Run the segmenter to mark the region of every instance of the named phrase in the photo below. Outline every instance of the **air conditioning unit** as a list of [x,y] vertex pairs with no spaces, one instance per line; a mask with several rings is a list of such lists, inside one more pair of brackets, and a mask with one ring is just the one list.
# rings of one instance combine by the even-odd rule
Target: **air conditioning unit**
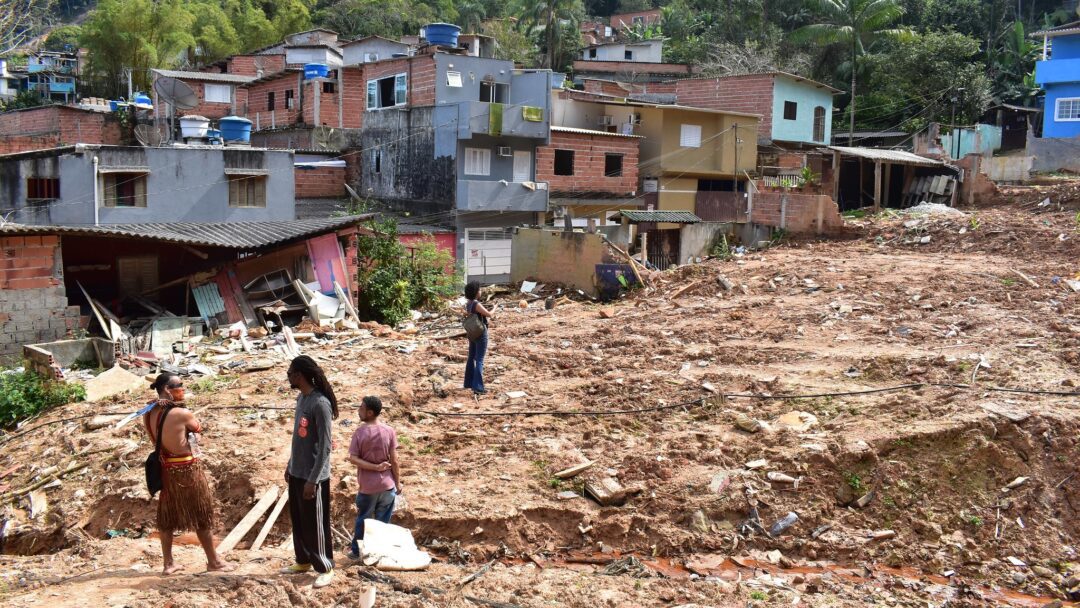
[[614,125],[614,116],[599,116],[598,122],[599,126],[610,126]]
[[497,146],[497,152],[498,156],[508,157],[513,156],[513,152],[511,146]]

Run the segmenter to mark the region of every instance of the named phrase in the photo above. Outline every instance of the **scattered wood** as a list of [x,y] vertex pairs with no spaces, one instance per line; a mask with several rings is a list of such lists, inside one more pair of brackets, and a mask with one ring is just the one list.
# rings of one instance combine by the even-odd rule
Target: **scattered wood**
[[[644,287],[646,284],[641,275],[637,267],[640,263],[631,256],[625,251],[605,239],[605,240],[610,247],[629,261],[632,270],[638,282],[638,284]],[[643,264],[641,268],[644,268]]]
[[250,549],[253,551],[258,550],[273,527],[288,498],[288,491],[283,491],[278,500],[263,526],[252,545]]
[[34,519],[44,514],[48,511],[48,500],[44,490],[36,490],[29,493],[28,497],[29,501],[29,515],[30,519]]
[[478,605],[490,608],[522,608],[520,605],[489,600],[468,596],[464,596],[466,600]]
[[554,477],[558,479],[568,479],[572,478],[596,464],[592,461],[587,461],[589,462],[582,463],[554,473]]
[[685,293],[699,286],[703,281],[699,279],[698,281],[694,281],[687,285],[681,288],[667,298],[671,299],[677,299]]
[[264,494],[256,504],[233,529],[217,547],[218,553],[223,554],[234,548],[244,537],[270,507],[278,496],[279,490],[278,486],[271,486]]
[[461,588],[467,585],[482,576],[490,570],[496,562],[496,560],[491,560],[485,564],[476,572],[466,577],[459,582],[458,587]]
[[48,474],[28,486],[11,491],[0,496],[0,505],[15,497],[24,495],[63,477],[88,467],[90,463],[80,463],[72,462],[67,468],[62,471]]
[[1020,271],[1016,269],[1011,269],[1011,271],[1022,279],[1026,282],[1031,286],[1038,289],[1039,285],[1035,281],[1025,274]]
[[355,308],[352,303],[350,298],[339,284],[335,280],[333,284],[336,295],[345,308],[346,313],[359,323],[361,321]]

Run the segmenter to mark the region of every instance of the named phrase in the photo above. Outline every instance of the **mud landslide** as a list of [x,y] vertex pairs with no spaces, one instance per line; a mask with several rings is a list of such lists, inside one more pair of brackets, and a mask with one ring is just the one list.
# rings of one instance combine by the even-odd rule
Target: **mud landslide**
[[[437,560],[426,572],[381,574],[346,561],[337,542],[339,576],[329,588],[312,590],[312,577],[277,575],[291,560],[287,509],[258,551],[248,550],[262,522],[228,556],[241,567],[228,575],[202,575],[205,559],[191,535],[177,538],[178,576],[163,578],[152,502],[144,491],[142,461],[151,448],[138,425],[87,431],[80,416],[133,411],[150,395],[132,395],[112,403],[74,404],[50,412],[24,426],[58,422],[0,439],[0,493],[24,488],[53,466],[89,465],[44,489],[49,509],[31,519],[25,495],[8,496],[3,508],[0,590],[5,606],[353,606],[364,587],[377,587],[377,606],[552,606],[587,607],[792,605],[1033,606],[1068,600],[1078,583],[1080,396],[1080,296],[1069,281],[1080,280],[1080,233],[1073,211],[998,206],[952,216],[886,216],[852,221],[838,241],[790,240],[766,251],[651,274],[651,285],[607,306],[578,301],[545,310],[543,298],[519,309],[519,295],[507,294],[494,323],[485,374],[489,393],[477,399],[461,388],[466,345],[450,315],[414,335],[302,345],[327,369],[343,408],[334,430],[333,517],[343,537],[351,532],[356,481],[345,455],[361,396],[376,393],[386,402],[385,421],[399,431],[405,502],[394,515]],[[272,369],[200,383],[189,399],[207,427],[202,444],[220,504],[223,538],[282,474],[288,455],[293,401],[282,362]],[[586,488],[617,488],[613,503],[602,507]],[[555,473],[588,462],[593,465],[565,480]]]

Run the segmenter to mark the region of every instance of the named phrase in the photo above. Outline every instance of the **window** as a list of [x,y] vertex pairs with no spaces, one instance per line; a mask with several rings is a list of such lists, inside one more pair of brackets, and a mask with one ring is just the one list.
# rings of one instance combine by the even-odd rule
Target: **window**
[[596,59],[597,57],[597,49],[595,48],[590,48],[589,51],[589,58],[592,59]]
[[1056,121],[1080,121],[1080,98],[1059,98],[1056,102]]
[[554,174],[561,176],[570,176],[574,175],[574,151],[570,150],[564,150],[556,149],[554,156]]
[[481,82],[480,87],[480,92],[479,101],[491,103],[507,103],[509,95],[509,84],[490,82]]
[[272,91],[267,93],[267,111],[275,111],[275,92]]
[[336,92],[336,83],[332,82],[328,82],[324,81],[322,84],[322,93],[332,94]]
[[821,106],[817,106],[814,111],[813,140],[819,142],[825,142],[825,129],[826,109]]
[[57,199],[60,197],[59,184],[59,179],[55,178],[27,178],[27,199],[36,199],[40,200],[51,199]]
[[455,71],[447,71],[446,75],[447,85],[448,87],[461,88],[463,85],[461,72]]
[[158,259],[157,255],[145,256],[118,257],[116,266],[118,290],[120,295],[139,295],[158,287]]
[[783,118],[786,120],[797,120],[797,109],[798,103],[790,101],[784,101],[784,111]]
[[605,168],[604,173],[605,177],[618,177],[622,176],[623,160],[623,155],[622,154],[605,154]]
[[381,149],[376,148],[372,152],[372,169],[373,173],[377,174],[381,173],[381,169],[382,153]]
[[204,99],[206,102],[223,103],[231,103],[232,99],[232,89],[230,85],[208,84],[204,84]]
[[147,184],[146,173],[121,173],[103,173],[103,198],[105,207],[147,207]]
[[633,52],[630,50],[625,50],[624,53],[624,60],[628,61],[632,61],[633,59]]
[[679,145],[682,147],[688,147],[697,148],[701,146],[701,125],[694,125],[682,124],[680,130],[680,141]]
[[294,95],[294,91],[290,89],[285,91],[285,109],[293,109],[295,104]]
[[464,173],[467,175],[477,175],[486,176],[490,175],[491,149],[469,148],[465,148],[465,164]]
[[241,208],[266,208],[266,175],[230,175],[229,180],[229,206]]
[[370,110],[405,105],[407,98],[407,74],[399,74],[375,80],[368,80],[367,85],[367,109]]

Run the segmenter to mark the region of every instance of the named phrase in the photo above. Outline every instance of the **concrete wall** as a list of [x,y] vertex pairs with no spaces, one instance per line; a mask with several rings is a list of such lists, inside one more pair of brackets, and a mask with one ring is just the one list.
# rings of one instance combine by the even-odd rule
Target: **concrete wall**
[[1080,172],[1080,135],[1069,138],[1035,138],[1029,132],[1027,140],[1027,153],[1033,157],[1031,170],[1035,172],[1048,172],[1064,170],[1076,172]]
[[[436,112],[444,108],[420,107],[406,110],[367,112],[361,138],[361,152],[354,157],[359,171],[360,194],[386,202],[396,209],[418,212],[434,212],[449,211],[454,205],[457,170],[455,162],[457,141],[455,131],[450,131],[448,149],[437,149],[438,136],[447,130],[434,128]],[[375,154],[381,154],[380,171],[375,173]],[[457,108],[446,108],[455,112]]]
[[24,344],[57,340],[79,325],[79,306],[68,306],[63,279],[63,268],[59,237],[55,236],[0,237],[0,359],[18,357]]
[[[605,44],[582,50],[582,60],[589,61],[603,61],[620,62],[625,61],[659,63],[663,62],[662,53],[662,41],[648,41],[637,43],[619,43]],[[631,54],[631,58],[627,59],[625,54],[628,50]],[[591,54],[595,51],[595,57]]]
[[369,53],[376,53],[377,57],[374,61],[389,59],[396,53],[407,53],[410,47],[406,44],[382,38],[375,37],[344,46],[342,50],[344,57],[343,61],[344,65],[354,65],[366,63],[365,55]]
[[[831,141],[832,109],[832,94],[830,90],[777,74],[774,81],[772,109],[772,139],[780,141],[826,144]],[[825,111],[824,128],[824,138],[819,140],[813,138],[814,117],[815,109],[820,107]],[[784,119],[784,108],[787,101],[796,102],[797,108],[795,121]]]
[[614,261],[600,234],[576,233],[535,228],[520,228],[515,231],[512,241],[511,280],[515,283],[525,280],[535,280],[545,284],[554,283],[581,290],[593,296],[598,294],[595,278],[595,265]]
[[680,231],[680,248],[678,264],[687,264],[694,263],[694,259],[699,257],[704,258],[710,254],[714,246],[720,239],[721,235],[732,233],[733,224],[724,222],[703,222],[699,223],[683,225]]
[[[643,108],[642,134],[661,142],[660,156],[657,160],[660,172],[667,173],[734,176],[756,169],[757,155],[757,140],[750,135],[757,131],[758,126],[756,118],[689,110],[659,109]],[[684,147],[680,145],[681,125],[696,125],[701,127],[701,147]],[[654,133],[653,122],[661,123],[660,133]],[[652,116],[661,112],[661,121],[656,121]],[[736,124],[738,128],[740,144],[736,143]],[[643,155],[642,162],[654,160]],[[651,169],[656,171],[655,164]]]
[[799,194],[776,192],[756,192],[753,197],[753,205],[750,219],[753,223],[783,229],[793,233],[809,233],[820,234],[836,232],[843,228],[843,219],[835,202],[828,195]]
[[[103,147],[67,152],[62,154],[0,160],[0,209],[16,209],[13,221],[31,224],[93,224],[95,183],[93,157],[99,157],[99,170],[124,167],[146,169],[146,207],[105,207],[101,197],[98,217],[100,224],[163,222],[212,222],[290,220],[295,217],[292,152],[229,148],[161,148]],[[225,172],[227,167],[233,169],[254,169],[266,172],[266,206],[262,208],[238,208],[229,206],[229,179]],[[27,178],[59,178],[60,198],[46,201],[27,201]],[[96,187],[103,192],[100,178]]]

